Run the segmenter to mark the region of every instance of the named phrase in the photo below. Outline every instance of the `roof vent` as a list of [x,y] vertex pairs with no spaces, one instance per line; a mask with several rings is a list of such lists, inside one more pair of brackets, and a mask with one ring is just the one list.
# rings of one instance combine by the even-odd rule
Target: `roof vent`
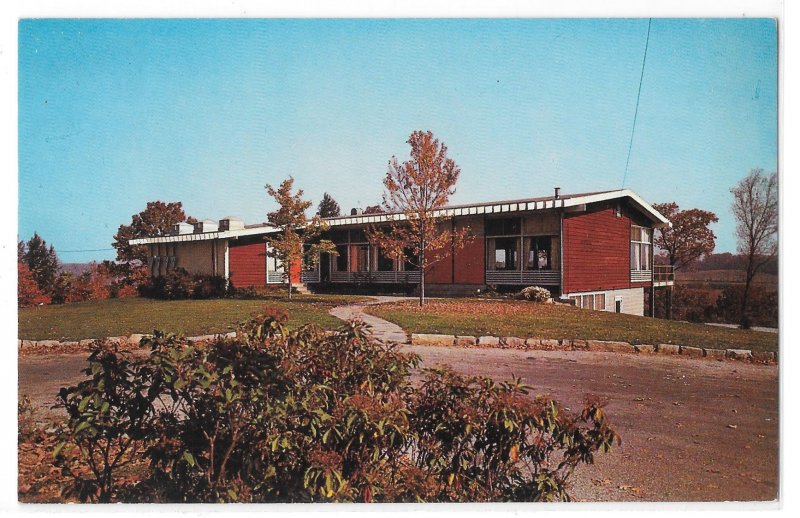
[[244,221],[237,217],[227,217],[219,220],[218,230],[220,231],[241,230],[245,228]]
[[194,224],[194,233],[198,233],[213,232],[218,231],[219,227],[218,222],[211,220],[207,219],[198,222]]
[[190,234],[194,232],[194,225],[186,222],[180,222],[173,225],[171,230],[173,235]]
[[554,199],[559,199],[560,197],[560,187],[555,187],[554,190]]
[[362,215],[363,213],[362,209],[360,208],[352,208],[350,212],[351,216]]

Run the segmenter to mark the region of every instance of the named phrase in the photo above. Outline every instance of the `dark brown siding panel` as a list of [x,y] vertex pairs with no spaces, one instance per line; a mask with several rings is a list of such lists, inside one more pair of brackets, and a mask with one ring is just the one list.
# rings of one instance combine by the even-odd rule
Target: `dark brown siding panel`
[[236,244],[232,243],[229,250],[230,274],[234,287],[258,286],[264,286],[266,282],[266,246],[264,241],[247,244]]
[[613,207],[607,207],[583,213],[565,215],[563,223],[564,271],[564,285],[563,292],[567,293],[608,289],[628,288],[630,284],[630,221],[624,214],[618,218]]

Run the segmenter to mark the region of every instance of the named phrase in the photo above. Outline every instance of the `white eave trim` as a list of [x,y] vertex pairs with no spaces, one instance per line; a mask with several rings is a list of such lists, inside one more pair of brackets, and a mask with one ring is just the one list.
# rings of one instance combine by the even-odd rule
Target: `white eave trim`
[[564,207],[571,207],[580,205],[600,202],[627,197],[631,199],[638,208],[654,222],[656,228],[668,227],[672,227],[671,222],[633,191],[629,189],[622,189],[622,190],[577,197],[569,198],[565,200]]
[[[451,217],[512,212],[525,212],[573,207],[624,198],[628,198],[659,228],[672,226],[670,222],[637,194],[628,188],[620,190],[582,196],[553,199],[478,204],[449,208],[444,208],[434,211],[434,217]],[[236,238],[241,236],[262,235],[271,233],[277,230],[272,225],[238,230],[176,235],[135,239],[128,242],[132,245],[138,245]],[[374,214],[339,217],[324,219],[331,227],[404,221],[408,218],[402,213],[392,213],[388,214]]]
[[134,239],[129,241],[129,245],[142,245],[164,243],[203,241],[217,239],[228,239],[254,235],[267,234],[277,229],[274,227],[268,226],[260,227],[240,229],[236,230],[174,235],[143,238]]

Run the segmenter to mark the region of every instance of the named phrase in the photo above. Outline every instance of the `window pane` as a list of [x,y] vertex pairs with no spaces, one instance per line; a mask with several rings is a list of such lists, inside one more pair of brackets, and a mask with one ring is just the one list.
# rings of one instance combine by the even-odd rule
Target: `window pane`
[[502,219],[490,219],[486,221],[486,235],[518,235],[520,232],[520,218],[504,218]]
[[388,258],[384,255],[381,249],[377,254],[377,271],[394,271],[394,262],[392,258]]
[[348,255],[348,249],[347,245],[340,245],[336,247],[338,254],[336,257],[335,266],[335,271],[340,271],[342,272],[347,271]]
[[598,310],[605,310],[605,295],[604,293],[602,294],[595,294],[594,307]]
[[369,271],[369,246],[365,245],[360,245],[362,246],[358,246],[358,266],[357,271],[363,272],[365,271]]
[[495,269],[501,270],[506,269],[506,249],[495,249]]
[[519,240],[514,238],[500,238],[495,240],[495,253],[494,258],[496,270],[517,270],[518,261],[517,257]]
[[549,237],[540,237],[536,238],[537,260],[537,269],[542,270],[548,270],[552,269],[551,254],[551,241]]
[[418,269],[417,263],[417,259],[414,255],[412,249],[405,249],[404,254],[406,259],[403,262],[403,271],[417,271]]
[[642,270],[650,270],[650,246],[652,245],[646,244],[641,244],[641,258]]
[[583,295],[582,298],[582,307],[585,309],[594,309],[594,299],[593,295]]
[[640,249],[639,244],[635,243],[631,243],[631,270],[637,270],[641,269],[640,266]]
[[362,243],[367,242],[365,231],[361,230],[350,230],[350,241],[354,243]]

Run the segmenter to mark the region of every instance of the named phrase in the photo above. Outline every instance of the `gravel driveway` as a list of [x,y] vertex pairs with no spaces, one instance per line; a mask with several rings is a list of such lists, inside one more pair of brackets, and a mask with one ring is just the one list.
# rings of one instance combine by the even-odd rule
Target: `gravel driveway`
[[[536,394],[547,393],[577,411],[586,393],[608,397],[607,414],[624,442],[608,455],[598,455],[595,466],[581,466],[573,479],[572,495],[579,500],[604,501],[693,501],[772,500],[777,498],[778,478],[778,367],[736,362],[605,353],[529,351],[443,347],[403,346],[423,357],[422,368],[448,364],[465,374],[487,375],[503,381],[513,374],[523,377]],[[84,366],[84,355],[23,356],[19,361],[19,393],[31,397],[37,408],[48,414],[58,388],[81,379],[80,369]]]

